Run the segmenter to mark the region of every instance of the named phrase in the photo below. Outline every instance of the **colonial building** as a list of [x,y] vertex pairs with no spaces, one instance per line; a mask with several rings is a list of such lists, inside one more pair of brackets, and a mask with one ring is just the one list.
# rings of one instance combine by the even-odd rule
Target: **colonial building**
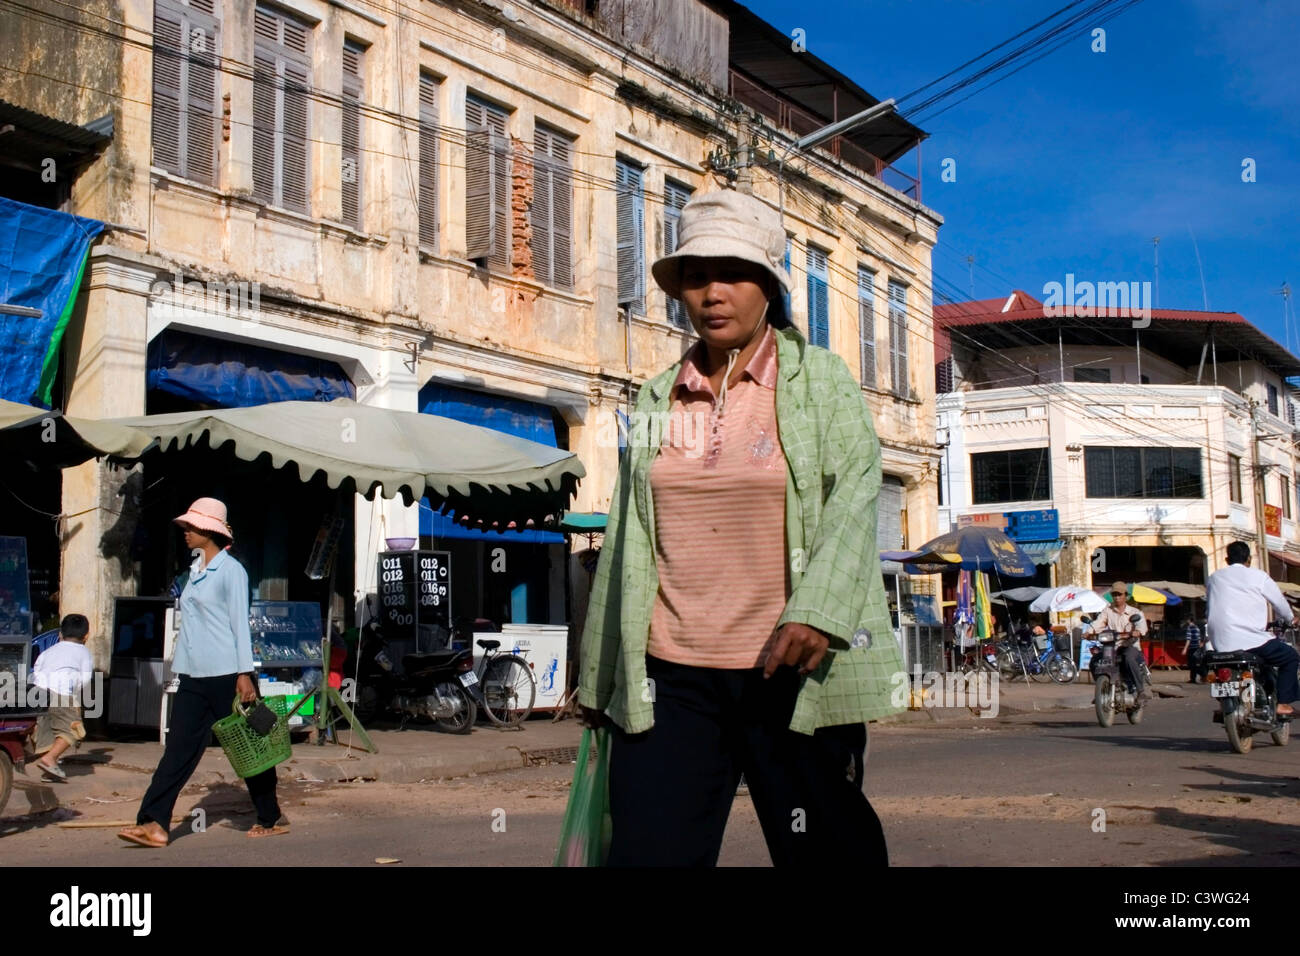
[[[787,149],[796,138],[877,103],[865,90],[736,3],[689,0],[536,2],[368,0],[123,0],[79,5],[34,0],[0,13],[0,99],[77,126],[111,116],[111,140],[95,158],[70,170],[62,209],[108,224],[91,251],[82,292],[66,336],[53,404],[76,416],[116,417],[289,399],[334,399],[455,416],[576,451],[588,470],[574,510],[607,510],[619,453],[614,413],[628,410],[640,383],[675,360],[693,339],[683,312],[649,280],[649,262],[674,245],[677,212],[693,193],[740,187],[785,210],[794,287],[790,312],[812,342],[838,352],[861,378],[885,451],[880,546],[896,549],[932,536],[938,456],[934,442],[929,256],[942,220],[920,203],[920,180],[888,165],[918,146],[924,134],[892,113],[807,152]],[[227,498],[258,598],[324,599],[302,573],[318,529],[335,512],[329,489],[263,463],[236,464],[200,448],[151,471],[88,463],[62,477],[62,608],[86,612],[102,636],[116,596],[162,593],[183,559],[167,521],[202,493]],[[417,537],[452,551],[458,614],[558,624],[568,620],[564,539],[550,532],[503,538],[463,530],[425,508],[357,499],[344,510],[353,549],[333,600],[348,620],[375,583],[376,555],[387,537]]]
[[941,527],[966,522],[1004,523],[1003,514],[1050,512],[1051,538],[1029,546],[1046,565],[1037,584],[1103,585],[1117,579],[1200,583],[1223,563],[1228,542],[1250,541],[1257,567],[1265,566],[1262,550],[1275,577],[1284,581],[1300,563],[1300,530],[1296,510],[1296,402],[1287,378],[1300,373],[1300,360],[1238,314],[1156,309],[1141,314],[1107,315],[1053,308],[1018,290],[1003,298],[936,307],[937,433],[944,453],[939,518]]

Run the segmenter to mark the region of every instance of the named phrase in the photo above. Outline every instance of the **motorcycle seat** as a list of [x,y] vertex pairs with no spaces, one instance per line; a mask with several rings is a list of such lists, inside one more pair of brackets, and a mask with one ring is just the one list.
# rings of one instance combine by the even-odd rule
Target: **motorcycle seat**
[[417,672],[426,668],[446,666],[465,652],[461,650],[438,650],[430,652],[404,655],[402,659],[403,669],[408,673]]
[[1261,666],[1261,661],[1257,656],[1249,651],[1233,651],[1217,652],[1211,651],[1203,655],[1202,662],[1206,665],[1220,665],[1239,664],[1256,667]]
[[481,648],[485,650],[495,650],[501,646],[501,642],[498,640],[479,640],[475,643]]

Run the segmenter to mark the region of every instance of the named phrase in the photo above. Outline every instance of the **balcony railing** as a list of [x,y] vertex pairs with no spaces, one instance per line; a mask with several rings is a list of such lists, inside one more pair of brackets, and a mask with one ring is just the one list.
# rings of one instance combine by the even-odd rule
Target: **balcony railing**
[[[732,98],[755,110],[783,129],[792,131],[796,137],[802,137],[828,125],[827,121],[805,110],[733,69],[729,71],[729,93]],[[822,145],[831,155],[860,169],[919,202],[921,197],[919,146],[918,142],[918,176],[913,177],[890,165],[850,140],[839,135]]]

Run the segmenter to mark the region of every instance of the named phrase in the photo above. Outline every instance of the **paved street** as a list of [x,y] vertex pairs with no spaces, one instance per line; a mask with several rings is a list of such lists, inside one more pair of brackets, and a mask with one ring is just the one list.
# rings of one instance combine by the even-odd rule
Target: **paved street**
[[[1187,698],[1156,700],[1141,726],[1098,727],[1089,708],[945,724],[911,723],[875,728],[870,746],[867,789],[885,824],[894,864],[910,866],[991,865],[1294,865],[1300,845],[1300,743],[1281,749],[1262,738],[1249,756],[1231,754],[1203,687]],[[131,816],[148,777],[143,774],[87,765],[58,793],[69,808],[3,820],[0,854],[8,864],[75,863],[94,865],[218,865],[255,863],[372,865],[377,858],[401,859],[403,865],[546,865],[550,861],[573,767],[545,766],[425,783],[285,783],[281,797],[294,826],[290,836],[254,843],[241,833],[252,821],[243,787],[224,783],[185,791],[177,812],[204,807],[208,826],[204,833],[184,833],[165,852],[138,851],[117,842],[111,829],[62,829],[58,819],[113,820]],[[751,805],[744,795],[735,804],[721,860],[724,865],[767,865],[767,856]],[[1106,832],[1093,832],[1094,808],[1105,810]],[[8,812],[25,809],[18,793]],[[504,814],[504,833],[491,825]]]

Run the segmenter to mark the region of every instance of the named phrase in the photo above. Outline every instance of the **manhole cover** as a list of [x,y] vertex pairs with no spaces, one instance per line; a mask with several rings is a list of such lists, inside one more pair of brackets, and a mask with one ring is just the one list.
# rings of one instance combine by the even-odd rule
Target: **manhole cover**
[[[531,751],[521,751],[526,766],[535,766],[551,764],[571,764],[576,762],[578,755],[578,746],[565,747]],[[593,744],[590,748],[590,757],[595,757],[597,749]]]

